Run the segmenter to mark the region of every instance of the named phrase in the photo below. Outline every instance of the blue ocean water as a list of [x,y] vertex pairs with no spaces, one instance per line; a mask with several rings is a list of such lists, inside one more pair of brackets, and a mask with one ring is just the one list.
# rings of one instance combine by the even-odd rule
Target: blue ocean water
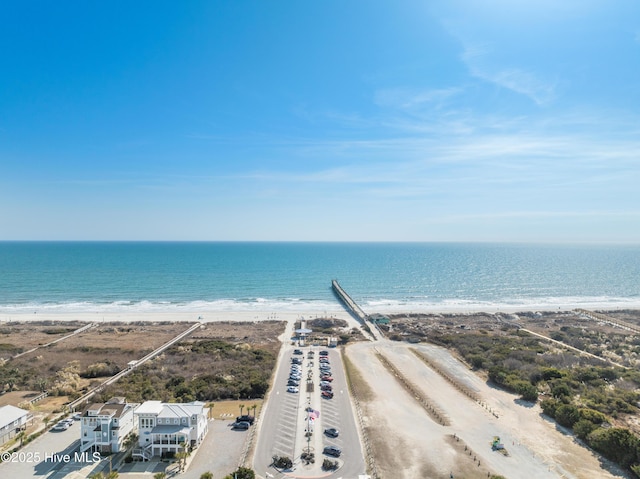
[[557,309],[569,305],[598,305],[603,309],[640,306],[640,246],[419,243],[354,243],[150,242],[0,242],[0,312],[38,311],[47,312],[81,311],[256,310],[335,310],[339,307],[330,288],[331,279],[336,279],[367,312],[438,310],[453,308],[479,309],[509,307]]

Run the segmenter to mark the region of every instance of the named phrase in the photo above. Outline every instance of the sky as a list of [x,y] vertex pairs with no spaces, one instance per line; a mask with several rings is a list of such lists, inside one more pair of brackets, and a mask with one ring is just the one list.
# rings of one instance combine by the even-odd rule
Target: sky
[[640,3],[634,0],[427,0],[222,1],[26,1],[0,3],[0,240],[333,241],[455,241],[640,243]]

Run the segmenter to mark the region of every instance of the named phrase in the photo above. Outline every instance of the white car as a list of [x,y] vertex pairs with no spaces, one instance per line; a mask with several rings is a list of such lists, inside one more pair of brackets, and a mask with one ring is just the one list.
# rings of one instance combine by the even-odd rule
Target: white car
[[299,388],[298,387],[290,386],[287,388],[287,392],[292,393],[297,393],[299,392]]
[[58,422],[52,429],[54,431],[64,431],[68,429],[70,427],[68,423],[64,422],[60,421],[62,422]]

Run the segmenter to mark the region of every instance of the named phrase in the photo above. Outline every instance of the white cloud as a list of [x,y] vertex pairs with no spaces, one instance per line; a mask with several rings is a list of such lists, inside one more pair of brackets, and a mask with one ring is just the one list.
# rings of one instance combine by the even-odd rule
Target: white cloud
[[448,100],[462,92],[461,88],[452,87],[441,89],[430,89],[424,90],[401,88],[384,89],[380,90],[375,93],[375,103],[380,106],[391,107],[405,110],[409,110],[426,106],[433,107],[439,107]]
[[480,48],[470,46],[465,49],[462,59],[473,76],[531,98],[535,103],[541,106],[551,103],[555,99],[556,93],[556,86],[554,82],[544,81],[531,71],[526,70],[518,67],[506,67],[498,65],[491,65],[490,56],[485,47]]

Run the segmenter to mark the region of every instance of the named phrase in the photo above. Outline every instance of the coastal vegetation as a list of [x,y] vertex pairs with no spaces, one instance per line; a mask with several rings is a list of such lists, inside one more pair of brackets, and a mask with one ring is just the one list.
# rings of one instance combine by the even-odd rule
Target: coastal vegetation
[[204,339],[180,343],[104,390],[101,394],[101,401],[113,396],[125,396],[129,401],[138,402],[154,399],[170,402],[212,401],[226,399],[239,399],[262,398],[266,392],[272,371],[275,366],[276,353],[272,350],[243,343],[237,343],[216,339]]

